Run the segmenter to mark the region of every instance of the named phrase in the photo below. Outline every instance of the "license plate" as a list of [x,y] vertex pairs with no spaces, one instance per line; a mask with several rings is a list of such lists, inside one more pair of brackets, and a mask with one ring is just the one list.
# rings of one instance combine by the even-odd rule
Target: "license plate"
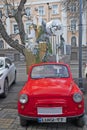
[[52,108],[47,107],[49,108],[45,107],[47,108],[42,107],[38,107],[37,110],[38,115],[56,115],[64,113],[62,111],[62,107],[50,107]]
[[57,118],[51,117],[53,118],[38,118],[38,122],[41,123],[43,123],[46,122],[44,123],[49,122],[66,122],[66,117],[55,117]]

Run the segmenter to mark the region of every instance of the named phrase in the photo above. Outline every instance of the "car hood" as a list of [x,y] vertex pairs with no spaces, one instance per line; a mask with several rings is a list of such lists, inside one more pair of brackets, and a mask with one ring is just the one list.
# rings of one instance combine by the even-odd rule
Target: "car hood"
[[53,79],[47,78],[43,79],[31,80],[28,82],[27,82],[26,86],[27,88],[27,92],[28,90],[29,94],[34,95],[45,94],[50,95],[55,94],[59,94],[64,96],[65,95],[69,95],[71,91],[73,86],[73,82],[70,78],[64,79],[65,78],[61,79],[55,79],[51,78]]
[[1,69],[0,67],[0,74],[4,73],[7,69],[6,70],[3,66]]

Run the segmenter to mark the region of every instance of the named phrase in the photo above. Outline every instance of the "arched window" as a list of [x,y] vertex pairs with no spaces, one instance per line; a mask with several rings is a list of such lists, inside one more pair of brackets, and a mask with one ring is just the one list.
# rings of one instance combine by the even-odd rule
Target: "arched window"
[[0,49],[4,48],[4,44],[3,40],[0,40]]
[[74,35],[71,39],[71,45],[72,47],[76,47],[77,45],[76,41],[76,37]]

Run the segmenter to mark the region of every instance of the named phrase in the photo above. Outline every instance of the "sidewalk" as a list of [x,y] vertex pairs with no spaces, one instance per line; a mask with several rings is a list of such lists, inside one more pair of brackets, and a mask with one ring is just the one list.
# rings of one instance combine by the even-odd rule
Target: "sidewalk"
[[27,128],[21,127],[19,123],[19,117],[17,115],[17,110],[13,109],[3,109],[5,110],[1,110],[0,113],[0,117],[3,117],[1,118],[0,119],[0,130],[27,130],[25,129],[30,130],[42,130],[40,129],[45,130],[56,130],[58,128],[60,130],[74,130],[72,129],[77,130],[77,129],[80,130],[87,130],[87,126],[83,126],[85,127],[81,129],[82,128],[78,128],[69,123],[70,124],[52,124],[54,125],[50,124],[38,124],[36,123],[32,124]]
[[15,109],[1,109],[0,112],[0,130],[16,130],[18,126],[18,122],[20,121],[18,121],[17,110]]
[[[0,130],[58,130],[56,129],[63,130],[87,130],[87,124],[82,128],[77,127],[75,126],[70,122],[63,124],[65,123],[57,123],[53,124],[51,123],[47,124],[43,123],[45,124],[40,124],[36,122],[31,123],[27,128],[23,127],[20,126],[19,117],[17,113],[17,110],[15,109],[1,109],[0,112]],[[86,119],[87,121],[87,116]]]

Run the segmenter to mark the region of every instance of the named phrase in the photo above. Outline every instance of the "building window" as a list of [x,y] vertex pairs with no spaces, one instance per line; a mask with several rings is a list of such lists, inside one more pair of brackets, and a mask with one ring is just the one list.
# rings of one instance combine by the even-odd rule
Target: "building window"
[[76,37],[74,35],[71,39],[71,45],[72,47],[76,47],[77,45],[76,41]]
[[28,6],[25,10],[26,16],[30,16],[31,14],[31,8],[29,7]]
[[14,34],[18,34],[19,32],[18,26],[19,25],[15,24],[13,26],[13,32]]
[[58,5],[52,5],[52,14],[58,14]]
[[38,11],[39,15],[42,15],[40,16],[45,15],[45,11],[43,6],[39,6]]
[[27,22],[29,23],[26,23],[25,27],[26,25],[26,32],[27,34],[31,34],[31,28],[29,27],[33,24],[31,22]]
[[70,27],[71,31],[75,31],[76,29],[76,20],[71,20],[71,29]]
[[73,3],[72,5],[71,3],[70,12],[74,13],[72,12],[76,12],[77,8],[76,7],[76,3]]
[[0,20],[2,17],[2,10],[0,10]]

